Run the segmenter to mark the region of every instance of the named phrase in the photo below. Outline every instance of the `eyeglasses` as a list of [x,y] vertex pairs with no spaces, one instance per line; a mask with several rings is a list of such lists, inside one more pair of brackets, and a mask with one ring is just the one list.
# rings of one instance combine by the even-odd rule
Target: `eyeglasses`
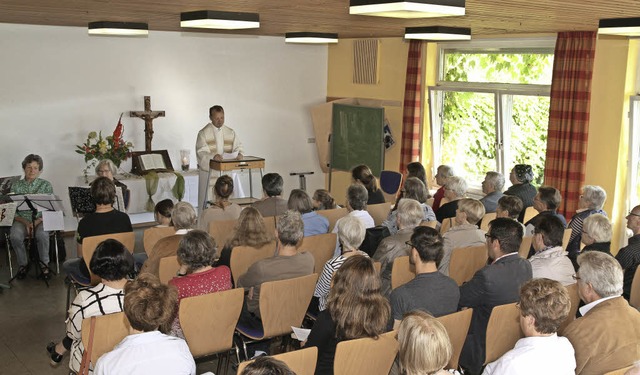
[[640,214],[636,214],[632,212],[629,212],[627,216],[635,216],[640,217]]
[[410,247],[415,248],[416,246],[410,241],[406,241],[405,244]]
[[579,276],[580,275],[574,274],[572,276],[573,279],[577,281],[577,280],[581,280],[581,277]]
[[484,233],[486,234],[484,235],[486,239],[497,239],[494,236],[488,233]]

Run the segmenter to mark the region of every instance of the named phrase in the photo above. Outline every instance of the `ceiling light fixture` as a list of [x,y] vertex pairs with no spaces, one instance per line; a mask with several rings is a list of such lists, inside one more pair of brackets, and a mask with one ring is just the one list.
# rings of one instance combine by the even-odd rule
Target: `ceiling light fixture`
[[428,27],[407,27],[405,30],[405,39],[414,39],[438,41],[446,41],[467,40],[471,40],[471,29],[469,28],[450,27],[440,26],[430,26]]
[[632,36],[636,37],[640,36],[640,16],[635,18],[626,18],[604,19],[600,20],[599,23],[598,34],[613,35],[628,36]]
[[338,33],[330,33],[308,32],[292,32],[285,34],[285,43],[319,44],[338,43]]
[[148,23],[123,22],[101,21],[88,23],[88,33],[91,35],[108,35],[131,36],[141,36],[148,35]]
[[384,0],[350,0],[350,14],[402,18],[423,18],[453,16],[461,16],[465,15],[465,0],[408,0],[404,1]]
[[231,30],[244,29],[259,28],[259,14],[255,13],[225,12],[221,11],[202,10],[200,11],[185,12],[181,13],[181,27],[196,28],[205,28]]

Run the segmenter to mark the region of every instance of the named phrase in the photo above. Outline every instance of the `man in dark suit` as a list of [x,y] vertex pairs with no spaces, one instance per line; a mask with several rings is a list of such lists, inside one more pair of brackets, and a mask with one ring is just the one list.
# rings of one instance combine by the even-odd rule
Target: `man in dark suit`
[[488,265],[477,271],[471,280],[460,287],[460,300],[459,304],[461,308],[474,308],[468,335],[462,350],[460,361],[461,366],[470,374],[480,374],[485,357],[486,328],[493,307],[518,301],[519,297],[519,290],[522,284],[532,278],[532,270],[530,262],[517,256],[523,235],[522,225],[510,218],[497,218],[491,222],[489,232],[485,235],[489,259]]

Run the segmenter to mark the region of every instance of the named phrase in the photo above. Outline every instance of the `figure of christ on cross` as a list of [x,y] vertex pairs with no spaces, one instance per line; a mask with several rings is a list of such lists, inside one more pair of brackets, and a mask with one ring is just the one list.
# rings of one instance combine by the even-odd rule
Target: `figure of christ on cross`
[[143,119],[145,122],[145,151],[152,151],[152,145],[151,147],[153,136],[153,120],[159,117],[165,117],[165,111],[151,111],[150,96],[144,96],[144,111],[130,111],[130,117],[137,117]]

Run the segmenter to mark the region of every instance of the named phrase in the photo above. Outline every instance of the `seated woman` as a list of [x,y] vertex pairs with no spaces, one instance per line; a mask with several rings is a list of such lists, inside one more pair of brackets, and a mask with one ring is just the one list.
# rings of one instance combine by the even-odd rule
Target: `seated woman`
[[[177,255],[180,266],[177,277],[173,278],[169,283],[177,288],[178,292],[178,305],[183,298],[191,297],[231,289],[232,286],[230,269],[226,266],[212,267],[216,254],[216,247],[215,242],[209,234],[200,230],[193,230],[184,235],[179,245]],[[177,315],[173,322],[171,331],[171,335],[184,338],[178,317]]]
[[313,204],[315,210],[327,210],[332,209],[339,208],[334,199],[329,192],[325,189],[317,189],[314,193],[312,198]]
[[154,208],[154,215],[155,221],[159,224],[155,227],[167,227],[172,226],[171,217],[171,213],[173,209],[174,205],[173,201],[170,199],[164,199],[156,204]]
[[232,249],[237,246],[248,246],[258,248],[263,246],[273,241],[273,228],[267,230],[262,216],[256,208],[248,207],[242,210],[235,227],[233,236],[227,242],[221,252],[220,257],[217,263],[218,266],[223,265],[229,267]]
[[356,255],[348,258],[335,273],[327,304],[327,309],[320,313],[304,346],[309,347],[314,346],[318,348],[318,356],[315,375],[333,374],[333,364],[337,342],[365,337],[376,338],[385,331],[390,315],[390,308],[389,303],[380,292],[380,279],[371,259],[360,255]]
[[378,182],[376,178],[373,174],[369,167],[365,165],[360,165],[353,168],[352,173],[352,178],[353,182],[361,184],[367,189],[368,194],[368,198],[367,205],[377,204],[381,203],[385,203],[385,199],[381,189],[378,186]]
[[291,191],[288,201],[288,209],[291,210],[297,211],[301,214],[304,225],[304,237],[328,233],[329,226],[329,222],[327,218],[319,214],[313,210],[313,204],[311,199],[305,191],[300,189],[295,189]]
[[94,375],[125,374],[196,374],[196,366],[186,342],[182,339],[164,334],[166,327],[171,324],[176,312],[177,300],[177,293],[175,288],[161,284],[156,276],[149,274],[141,274],[138,278],[125,286],[124,311],[130,325],[130,335],[124,338],[112,351],[105,354],[98,359],[94,371]]
[[569,253],[569,257],[575,259],[580,251],[580,247],[583,224],[584,220],[591,215],[596,214],[600,214],[607,216],[606,212],[602,210],[605,201],[607,196],[605,191],[602,187],[593,185],[585,185],[582,189],[582,194],[580,195],[577,212],[572,218],[568,226],[572,231],[568,245],[565,250]]
[[455,225],[448,230],[443,236],[444,244],[444,256],[438,267],[439,271],[446,275],[449,275],[449,267],[452,253],[455,248],[478,246],[482,246],[486,245],[485,231],[479,229],[477,224],[485,214],[485,210],[484,206],[479,200],[466,198],[458,201],[458,207],[455,218]]
[[599,251],[607,254],[613,256],[610,251],[612,235],[612,225],[609,219],[605,216],[601,214],[593,214],[584,220],[583,225],[581,242],[586,246],[580,252],[591,251]]
[[530,183],[533,181],[534,177],[531,165],[519,164],[514,166],[510,174],[510,181],[513,185],[504,192],[504,195],[511,195],[519,197],[523,203],[523,209],[517,221],[523,222],[525,209],[529,207],[533,206],[533,200],[537,193],[537,189]]
[[96,165],[95,172],[98,177],[106,177],[110,179],[114,183],[116,187],[121,189],[124,207],[121,207],[118,205],[117,209],[123,212],[127,210],[129,206],[130,196],[130,191],[127,186],[123,183],[119,181],[114,177],[117,173],[117,168],[113,162],[109,159],[103,159]]
[[434,176],[436,183],[439,187],[434,195],[434,200],[432,206],[434,213],[438,211],[441,205],[441,201],[444,197],[445,189],[445,185],[449,177],[454,176],[454,172],[452,167],[448,165],[442,165],[438,166],[436,175]]
[[467,183],[462,177],[454,176],[450,176],[444,186],[444,197],[450,201],[440,206],[436,213],[437,222],[443,223],[444,219],[455,217],[458,203],[458,200],[464,198],[467,191]]
[[69,277],[84,284],[90,283],[90,274],[83,259],[82,244],[84,238],[89,237],[108,234],[131,232],[133,231],[129,216],[125,213],[117,210],[113,208],[116,192],[114,183],[106,177],[99,177],[92,182],[90,190],[92,198],[96,206],[96,211],[83,217],[78,224],[78,228],[76,232],[77,248],[78,259],[70,259],[64,262],[63,268]]
[[401,374],[408,375],[420,375],[424,374],[443,375],[450,375],[452,372],[444,370],[452,355],[453,349],[447,332],[445,328],[437,319],[425,312],[420,310],[415,310],[405,316],[399,326],[398,333],[399,350],[398,355],[398,360]]
[[397,211],[398,205],[401,199],[412,199],[418,201],[421,205],[424,211],[424,216],[423,221],[436,221],[436,216],[431,207],[425,203],[428,198],[428,193],[425,185],[416,177],[408,177],[406,180],[393,208],[390,211],[386,220],[381,224],[388,228],[391,235],[395,234],[398,230],[397,223]]
[[362,255],[368,257],[367,253],[358,250],[365,237],[366,231],[361,221],[352,216],[346,216],[339,219],[338,240],[341,250],[341,255],[329,260],[324,266],[317,283],[313,296],[318,298],[318,310],[321,311],[325,310],[327,306],[327,301],[331,286],[331,282],[334,274],[348,258],[354,255]]
[[229,198],[233,193],[234,186],[232,177],[225,175],[218,178],[215,183],[214,188],[216,199],[202,214],[198,226],[200,230],[208,231],[210,222],[220,220],[235,220],[239,218],[242,208],[237,204],[229,202]]
[[[25,204],[20,207],[16,213],[15,218],[10,230],[10,238],[11,244],[15,252],[19,268],[16,277],[19,279],[24,279],[27,273],[28,260],[27,253],[24,242],[25,238],[33,236],[37,243],[38,252],[40,261],[45,265],[40,265],[42,272],[42,277],[46,279],[50,277],[48,268],[46,267],[49,263],[49,232],[44,231],[42,223],[43,221],[41,212],[37,213],[34,220],[32,213]],[[22,162],[22,168],[24,172],[24,178],[14,182],[11,188],[11,193],[20,195],[29,194],[53,194],[52,185],[46,180],[38,178],[43,168],[43,160],[39,155],[28,154]]]
[[80,291],[69,308],[66,335],[62,341],[56,344],[52,342],[46,347],[50,355],[52,366],[58,366],[67,350],[71,350],[69,366],[71,371],[78,373],[84,349],[81,339],[81,328],[83,319],[94,316],[105,315],[122,311],[124,294],[123,289],[127,281],[127,276],[134,271],[134,260],[130,252],[118,241],[109,238],[98,245],[91,259],[90,264],[91,271],[101,278],[101,282],[94,287]]
[[266,356],[262,356],[257,358],[251,363],[246,366],[240,375],[296,375],[285,363],[272,357]]
[[418,178],[425,186],[426,187],[427,186],[426,177],[426,172],[424,166],[419,162],[412,162],[407,165],[407,173],[406,177],[407,179],[413,177]]

